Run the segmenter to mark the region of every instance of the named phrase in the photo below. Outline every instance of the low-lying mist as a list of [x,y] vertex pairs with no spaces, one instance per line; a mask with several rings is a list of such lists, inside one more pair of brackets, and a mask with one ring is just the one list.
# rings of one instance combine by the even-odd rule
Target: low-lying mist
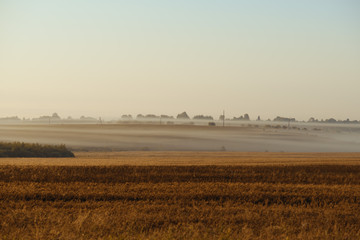
[[204,126],[133,124],[90,124],[58,125],[0,125],[0,141],[10,142],[15,141],[46,144],[63,144],[75,151],[219,151],[282,152],[360,152],[360,127],[327,126],[322,128],[298,126],[290,129],[278,128],[270,128],[265,125],[247,125],[234,127]]

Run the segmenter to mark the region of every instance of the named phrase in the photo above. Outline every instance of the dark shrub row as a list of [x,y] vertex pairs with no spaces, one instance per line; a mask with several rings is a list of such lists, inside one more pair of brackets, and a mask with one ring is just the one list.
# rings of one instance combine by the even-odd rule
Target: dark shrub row
[[0,157],[38,157],[42,158],[51,157],[74,157],[73,153],[67,149],[65,145],[51,145],[33,144],[17,142],[10,143],[6,143],[0,142]]

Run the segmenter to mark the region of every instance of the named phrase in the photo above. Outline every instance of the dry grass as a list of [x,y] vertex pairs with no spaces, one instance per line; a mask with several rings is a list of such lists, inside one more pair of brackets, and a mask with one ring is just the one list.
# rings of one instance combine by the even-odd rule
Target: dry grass
[[[36,166],[24,166],[25,161],[17,165],[0,165],[0,239],[360,239],[360,173],[359,154],[300,154],[278,153],[195,153],[192,159],[190,153],[128,153],[80,154],[73,161],[83,160],[82,164],[88,166],[71,166],[70,162],[61,166],[60,159],[48,159],[48,163],[55,161],[53,166],[44,166],[45,162],[35,162]],[[143,166],[120,165],[136,161],[140,159]],[[101,158],[108,166],[94,166]],[[200,164],[190,166],[188,162]],[[238,165],[230,166],[229,161]],[[111,162],[119,166],[109,166]],[[171,160],[179,165],[172,165]]]

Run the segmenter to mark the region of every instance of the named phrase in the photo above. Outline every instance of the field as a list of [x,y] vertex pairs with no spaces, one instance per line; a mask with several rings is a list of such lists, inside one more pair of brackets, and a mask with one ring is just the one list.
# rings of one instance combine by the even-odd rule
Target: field
[[[0,125],[0,141],[7,142],[19,141],[29,143],[52,144],[64,144],[74,151],[201,151],[271,152],[358,152],[360,148],[360,124],[344,124],[330,125],[326,124],[314,125],[307,123],[294,123],[290,129],[284,129],[280,126],[286,127],[288,123],[271,123],[273,127],[266,122],[253,122],[245,122],[238,126],[230,126],[222,127],[218,126],[188,125],[130,124],[61,124],[43,125],[39,124],[17,125]],[[279,126],[281,128],[273,128]]]
[[34,159],[8,158],[0,159],[0,239],[360,239],[360,153],[247,153],[225,152],[112,152],[110,153],[75,153],[75,159]]

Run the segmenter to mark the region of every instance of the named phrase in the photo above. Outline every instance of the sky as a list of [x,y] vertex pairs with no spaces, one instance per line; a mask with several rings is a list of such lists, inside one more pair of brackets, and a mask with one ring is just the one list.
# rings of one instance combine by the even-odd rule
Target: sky
[[246,113],[254,120],[259,114],[263,120],[277,116],[294,117],[299,120],[307,120],[311,117],[360,120],[360,0],[320,0],[316,1],[274,0],[243,1],[239,0],[190,0],[177,1],[159,0],[155,1],[89,0],[0,0],[0,117],[12,116],[33,117],[58,113],[61,117],[86,115],[108,119],[117,118],[124,114],[160,114],[175,115],[185,111],[191,116],[202,114],[217,117],[225,110],[227,117],[238,117]]

